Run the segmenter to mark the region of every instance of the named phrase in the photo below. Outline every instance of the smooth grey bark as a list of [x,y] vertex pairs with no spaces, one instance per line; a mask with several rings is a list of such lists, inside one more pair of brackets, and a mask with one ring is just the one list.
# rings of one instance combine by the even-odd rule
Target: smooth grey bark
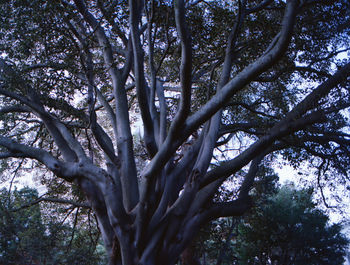
[[[44,125],[61,155],[57,156],[46,150],[16,142],[8,136],[0,136],[0,158],[31,158],[43,164],[58,177],[77,184],[85,194],[90,207],[94,210],[102,236],[111,264],[134,265],[174,264],[203,224],[219,217],[241,215],[252,206],[249,194],[261,162],[266,155],[287,145],[280,144],[280,140],[287,140],[289,136],[314,124],[325,122],[327,110],[317,110],[318,102],[350,76],[350,63],[339,69],[333,75],[327,74],[328,79],[317,87],[281,119],[266,113],[260,113],[271,119],[263,132],[254,121],[225,125],[221,124],[223,115],[222,109],[231,97],[238,93],[281,59],[290,42],[298,10],[302,2],[295,0],[287,1],[280,31],[263,54],[234,77],[231,76],[236,47],[245,17],[251,13],[261,11],[273,1],[267,0],[251,9],[246,9],[246,0],[239,1],[239,12],[229,35],[215,95],[197,111],[191,114],[191,101],[194,76],[192,72],[193,51],[190,30],[186,17],[186,6],[184,0],[177,0],[174,4],[176,37],[181,47],[180,84],[180,102],[172,121],[167,121],[167,102],[162,80],[157,80],[157,73],[166,55],[161,60],[157,68],[154,61],[153,9],[140,0],[129,0],[129,37],[108,14],[102,1],[97,0],[97,6],[118,36],[125,50],[121,51],[113,48],[109,32],[96,17],[97,12],[90,11],[88,3],[82,0],[74,0],[74,5],[65,4],[77,11],[75,21],[67,21],[68,26],[79,43],[88,96],[88,112],[69,107],[70,113],[79,113],[81,119],[89,128],[105,157],[104,165],[97,164],[87,155],[88,151],[80,139],[73,134],[64,122],[46,108],[38,92],[23,80],[19,80],[17,93],[3,81],[8,76],[17,74],[5,60],[0,59],[0,94],[16,102],[13,106],[1,107],[0,114],[14,113],[31,113]],[[127,89],[128,81],[133,77],[144,130],[143,138],[150,162],[145,168],[137,172],[129,112]],[[258,136],[257,140],[234,158],[215,167],[210,167],[215,148],[229,140],[229,136],[222,142],[218,141],[220,137],[238,131],[247,132]],[[95,83],[93,52],[85,40],[90,33],[98,44],[104,61],[104,70],[108,75],[113,92],[113,100],[109,101]],[[212,200],[222,183],[245,166],[249,166],[236,199],[216,204]],[[111,136],[101,126],[97,118],[96,98],[107,115],[114,130]],[[339,137],[313,138],[313,141],[336,141],[347,145],[349,140]],[[146,29],[148,52],[144,50],[142,35]],[[125,56],[123,63],[116,63],[118,56]],[[146,26],[142,17],[144,11],[148,17]],[[145,75],[148,55],[149,78]],[[173,42],[168,35],[168,47]],[[36,65],[33,69],[48,65]],[[247,110],[251,108],[241,103]],[[340,111],[336,108],[328,111]]]
[[141,47],[140,32],[139,25],[141,21],[141,12],[143,9],[143,1],[133,0],[135,1],[129,1],[130,16],[131,36],[133,52],[134,64],[134,69],[136,84],[137,95],[144,127],[144,138],[145,144],[149,153],[152,158],[157,151],[157,148],[155,142],[155,138],[154,125],[153,120],[151,116],[150,97],[150,92],[145,80],[144,71],[144,52]]
[[114,66],[113,53],[110,43],[104,31],[93,16],[87,9],[83,1],[76,0],[75,3],[78,9],[92,28],[96,28],[96,36],[100,44],[103,48],[103,53],[105,64],[112,81],[114,96],[116,100],[116,111],[115,111],[117,123],[117,131],[118,135],[117,139],[118,149],[118,153],[121,169],[121,182],[123,186],[123,199],[126,209],[130,210],[137,204],[138,196],[136,165],[134,160],[132,139],[126,94],[124,87],[124,83],[122,79],[120,70]]

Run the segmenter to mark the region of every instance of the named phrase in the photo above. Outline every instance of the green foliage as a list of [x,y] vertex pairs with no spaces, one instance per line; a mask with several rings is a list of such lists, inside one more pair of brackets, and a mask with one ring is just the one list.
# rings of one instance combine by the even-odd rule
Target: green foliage
[[[88,9],[97,20],[113,47],[112,64],[106,67],[102,54],[105,47],[94,38],[97,28],[88,26],[71,1],[0,0],[0,54],[11,67],[3,70],[1,83],[6,90],[31,98],[33,89],[49,116],[65,125],[73,138],[78,140],[95,165],[104,167],[104,154],[90,129],[88,90],[86,56],[91,53],[95,93],[100,92],[113,109],[117,109],[108,72],[116,66],[120,67],[132,57],[126,56],[131,50],[127,39],[130,33],[128,1],[85,1]],[[326,1],[304,1],[297,18],[294,35],[283,58],[270,68],[247,82],[245,86],[222,105],[223,115],[218,135],[235,142],[233,152],[227,148],[226,156],[213,154],[216,166],[247,148],[252,142],[263,138],[272,126],[282,119],[311,90],[306,85],[320,83],[348,58],[341,61],[337,57],[341,50],[349,51],[349,0]],[[223,218],[213,221],[199,235],[199,251],[206,254],[211,261],[220,255],[219,247],[227,252],[221,264],[228,264],[237,257],[234,251],[236,241],[229,239],[239,232],[239,256],[242,262],[255,262],[248,259],[257,256],[264,265],[271,261],[273,251],[284,251],[287,260],[290,255],[290,244],[303,245],[304,250],[293,262],[300,264],[327,264],[331,257],[335,263],[341,260],[345,240],[339,236],[339,226],[327,224],[327,217],[315,208],[307,191],[294,191],[284,188],[278,192],[273,182],[277,178],[267,169],[261,169],[252,196],[259,199],[254,210],[237,232],[234,220]],[[232,48],[233,58],[231,77],[235,77],[266,51],[279,31],[286,1],[271,1],[269,6],[256,12],[248,10],[263,1],[224,1],[187,1],[186,22],[192,37],[192,52],[193,89],[191,111],[198,111],[217,91],[228,38],[231,29],[238,25],[237,38]],[[32,261],[69,264],[96,264],[100,256],[96,253],[97,231],[86,227],[89,212],[75,208],[41,209],[39,204],[14,212],[25,203],[37,199],[38,193],[27,189],[8,195],[4,190],[0,202],[1,220],[0,259],[13,264],[26,264]],[[349,107],[349,90],[335,88],[326,99],[320,101],[315,111],[325,111],[327,118],[324,124],[311,125],[278,140],[273,148],[288,148],[280,152],[295,165],[315,158],[315,167],[328,172],[331,166],[335,184],[339,182],[339,173],[346,177],[350,169],[348,136],[343,133],[348,130],[348,121],[342,113],[331,113]],[[178,87],[181,52],[174,18],[173,1],[146,1],[145,13],[153,11],[151,35],[155,38],[149,42],[143,30],[140,44],[144,50],[146,79],[151,86],[149,74],[151,51],[148,46],[152,45],[156,76],[168,89]],[[61,150],[55,145],[52,133],[35,114],[22,109],[17,112],[0,114],[0,134],[24,144],[48,151],[57,159],[62,159]],[[67,184],[49,174],[40,174],[40,180],[55,197],[72,198],[78,202],[85,202],[84,195],[76,184]],[[213,202],[235,200],[239,191],[238,187],[247,172],[242,168],[231,176],[234,186],[221,187]],[[137,140],[133,150],[140,172],[149,159],[142,140]],[[166,94],[168,127],[178,108],[179,99],[176,92]],[[0,107],[27,105],[25,101],[1,95]],[[95,101],[101,126],[109,133],[111,123],[99,112],[105,109]],[[127,89],[130,109],[140,111],[136,102],[135,89]],[[16,160],[8,159],[0,167],[18,173]],[[167,170],[158,169],[166,174],[180,162],[181,155],[179,159],[171,159]],[[68,222],[57,222],[59,216],[70,216]],[[127,86],[135,79],[135,72],[128,76]],[[127,73],[134,68],[130,64],[121,71]],[[158,209],[154,203],[146,216],[153,216],[152,209]],[[239,23],[239,14],[245,9],[243,22]],[[32,164],[32,168],[42,169],[42,164]],[[141,29],[145,26],[145,17],[141,17]],[[304,237],[307,233],[313,235],[312,240]],[[195,135],[206,130],[199,128]],[[178,150],[186,150],[185,143]],[[117,134],[110,140],[120,139]],[[316,252],[319,260],[313,260]],[[0,147],[0,151],[5,153],[6,149]],[[160,110],[156,103],[154,109]],[[259,231],[251,230],[257,226]],[[240,124],[249,126],[240,128]]]
[[278,177],[268,168],[263,168],[264,176],[259,176],[252,193],[255,206],[242,218],[221,218],[203,227],[196,240],[196,247],[197,255],[208,264],[230,265],[234,264],[251,265],[281,264],[286,265],[291,264],[296,265],[315,264],[332,264],[336,265],[343,264],[346,250],[349,241],[341,232],[342,228],[340,224],[330,224],[328,216],[320,210],[316,208],[316,204],[312,200],[312,190],[296,190],[294,186],[288,185],[279,188],[277,183]]
[[[10,195],[6,189],[1,190],[0,197],[0,264],[14,264],[18,265],[37,264],[101,264],[104,253],[100,251],[96,253],[96,246],[98,238],[88,227],[78,228],[67,222],[64,224],[53,218],[51,219],[42,215],[42,211],[39,204],[27,206],[38,199],[38,192],[34,189],[28,188],[24,188],[20,190],[15,190]],[[93,245],[91,241],[95,241]]]
[[288,186],[283,186],[278,193],[269,198],[268,203],[254,209],[251,215],[239,227],[239,231],[237,241],[237,249],[239,264],[318,264],[342,264],[344,260],[345,251],[348,241],[341,233],[341,226],[337,224],[329,224],[328,217],[324,213],[317,209],[312,201],[312,192],[309,190],[297,190]]
[[0,195],[0,214],[1,218],[0,233],[0,263],[5,264],[27,264],[35,259],[42,262],[48,258],[48,248],[46,244],[45,228],[42,222],[39,205],[34,205],[33,207],[24,209],[20,212],[11,212],[11,210],[20,206],[27,201],[31,201],[37,198],[38,194],[35,190],[27,189],[23,189],[19,191],[15,191],[10,195],[3,189]]
[[197,251],[208,264],[216,264],[219,259],[221,260],[221,265],[227,265],[234,264],[233,262],[237,260],[236,258],[235,243],[233,239],[237,234],[236,228],[240,220],[233,218],[221,218],[214,221],[204,227],[199,234],[198,238],[196,238],[197,242]]
[[[202,257],[202,260],[205,260],[207,264],[215,264],[228,265],[237,264],[237,246],[238,226],[243,220],[242,218],[232,217],[224,217],[211,222],[202,228],[195,240],[195,244],[197,255]],[[256,178],[255,183],[251,193],[255,206],[262,205],[268,201],[270,197],[278,192],[278,177],[272,169],[266,165],[261,166]],[[233,179],[227,187],[223,186],[220,190],[215,198],[215,202],[223,202],[233,198],[237,195],[232,190]],[[245,218],[250,218],[249,214]]]

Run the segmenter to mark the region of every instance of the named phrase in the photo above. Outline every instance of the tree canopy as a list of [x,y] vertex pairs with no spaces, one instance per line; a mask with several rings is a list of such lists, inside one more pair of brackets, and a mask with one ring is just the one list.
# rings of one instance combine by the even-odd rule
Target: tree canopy
[[328,216],[316,208],[312,200],[312,190],[297,190],[288,186],[284,186],[275,194],[268,198],[268,202],[255,210],[248,218],[247,222],[240,225],[237,240],[237,249],[239,264],[338,264],[344,264],[345,251],[349,242],[342,233],[340,224],[328,224]]
[[[38,205],[38,192],[34,189],[25,187],[20,190],[15,190],[10,193],[5,189],[1,189],[0,198],[0,263],[6,265],[13,264],[17,265],[40,264],[103,264],[103,252],[97,253],[96,249],[99,237],[95,227],[89,229],[88,225],[84,226],[78,225],[74,221],[77,217],[72,220],[63,208],[56,206],[54,210],[47,204],[43,205]],[[70,208],[68,212],[73,212]],[[64,215],[63,219],[60,215]]]
[[263,183],[257,183],[254,187],[255,205],[243,216],[239,218],[226,217],[215,220],[203,227],[196,238],[187,254],[182,260],[184,264],[197,264],[185,262],[190,258],[200,264],[204,265],[208,264],[225,265],[241,264],[245,265],[250,264],[275,264],[292,265],[305,264],[344,264],[344,260],[348,246],[349,240],[344,233],[342,223],[329,223],[329,217],[314,201],[314,189],[297,189],[291,182],[280,187],[274,175],[266,175]]
[[[346,0],[263,0],[212,1],[200,0],[149,1],[137,0],[92,1],[76,0],[38,1],[9,0],[0,2],[0,155],[3,169],[17,173],[23,168],[33,167],[37,173],[56,182],[61,179],[72,193],[79,188],[84,200],[94,211],[111,264],[175,264],[203,224],[220,217],[240,216],[252,206],[250,192],[262,164],[269,166],[280,154],[295,165],[306,160],[319,171],[319,180],[326,176],[330,182],[345,184],[348,179],[350,146],[348,113],[349,99],[349,39],[350,3]],[[229,188],[232,194],[223,201],[217,200],[219,191]],[[134,133],[141,127],[143,132]]]

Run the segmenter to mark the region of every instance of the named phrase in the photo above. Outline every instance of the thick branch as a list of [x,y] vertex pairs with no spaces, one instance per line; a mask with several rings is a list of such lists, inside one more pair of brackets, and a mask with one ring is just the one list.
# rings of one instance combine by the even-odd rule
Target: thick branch
[[10,151],[4,154],[8,154],[6,155],[14,154],[13,158],[14,157],[22,157],[31,158],[36,160],[42,163],[49,169],[57,175],[67,180],[71,181],[74,176],[71,171],[67,170],[64,164],[55,158],[50,154],[44,150],[28,146],[24,144],[17,143],[9,138],[0,135],[0,146],[3,146]]
[[276,43],[272,48],[253,63],[247,67],[232,80],[228,83],[199,110],[193,115],[188,118],[183,129],[183,132],[178,141],[170,141],[168,136],[161,148],[143,173],[146,176],[151,176],[161,168],[183,140],[185,139],[204,122],[212,117],[230,97],[242,89],[257,75],[258,75],[278,61],[287,47],[292,33],[295,18],[298,5],[298,0],[288,0],[287,6],[282,24],[282,29],[279,35],[278,41]]
[[14,105],[12,106],[8,106],[1,108],[0,109],[0,113],[5,113],[3,114],[7,113],[20,112],[31,112],[30,109],[24,106],[18,105]]
[[111,76],[115,100],[116,98],[116,113],[118,138],[117,139],[119,156],[121,164],[121,181],[123,188],[123,196],[125,205],[127,210],[131,210],[137,204],[139,195],[136,168],[133,151],[133,146],[128,109],[128,103],[125,88],[125,84],[122,79],[121,73],[114,61],[112,49],[109,41],[103,29],[92,14],[90,13],[82,0],[74,0],[75,3],[79,11],[92,28],[95,29],[95,33],[100,44],[102,46],[105,66]]
[[243,152],[235,158],[208,172],[205,179],[204,178],[204,183],[211,182],[219,178],[225,178],[234,173],[238,170],[246,165],[253,159],[265,153],[266,149],[267,149],[272,145],[274,141],[291,134],[308,126],[317,122],[323,121],[326,119],[325,115],[321,112],[315,112],[295,121],[291,121],[287,119],[283,119],[267,132],[267,134],[262,137]]
[[36,115],[40,117],[49,131],[55,142],[60,150],[67,161],[75,161],[77,158],[75,153],[69,146],[68,142],[64,138],[58,128],[56,127],[52,118],[44,109],[42,105],[38,104],[39,99],[39,95],[31,96],[31,99],[25,97],[16,93],[6,90],[0,87],[0,94],[4,94],[3,95],[19,101],[29,107]]
[[174,5],[175,11],[176,28],[181,42],[181,59],[180,72],[181,94],[180,105],[177,113],[172,123],[169,133],[171,134],[179,130],[181,126],[187,117],[190,111],[191,97],[192,75],[191,76],[192,68],[192,51],[191,38],[190,33],[186,24],[185,17],[185,8],[183,0],[176,0]]
[[263,155],[260,155],[260,156],[256,158],[252,161],[248,172],[244,178],[244,180],[240,187],[239,198],[247,197],[249,193],[249,192],[252,187],[254,183],[254,179],[258,171],[258,168],[259,164],[263,157]]
[[274,45],[267,49],[269,50],[253,63],[248,66],[233,79],[229,82],[210,100],[198,111],[186,121],[186,131],[192,131],[218,111],[225,102],[236,93],[245,87],[250,81],[277,62],[288,46],[292,33],[298,5],[298,0],[288,0],[284,17],[282,23],[282,28]]
[[[219,129],[221,121],[222,115],[222,110],[219,110],[210,120],[208,124],[208,130],[205,130],[205,134],[203,143],[194,168],[202,175],[204,175],[208,168],[212,157],[213,151],[216,146],[217,141],[219,134]],[[243,21],[245,15],[244,10],[246,2],[244,1],[239,1],[239,12],[233,28],[230,33],[226,49],[224,62],[219,82],[217,88],[217,93],[220,93],[221,88],[225,86],[229,80],[232,68],[233,61],[234,55],[234,48],[236,44]]]
[[155,154],[157,149],[155,141],[154,132],[153,121],[151,116],[149,104],[153,104],[149,100],[149,94],[148,87],[145,80],[144,71],[144,59],[143,61],[144,54],[141,45],[139,25],[141,17],[141,10],[142,6],[140,6],[142,1],[130,0],[129,3],[130,15],[131,35],[133,51],[134,65],[134,69],[136,85],[138,100],[140,106],[141,114],[144,126],[144,137],[147,149],[152,158]]

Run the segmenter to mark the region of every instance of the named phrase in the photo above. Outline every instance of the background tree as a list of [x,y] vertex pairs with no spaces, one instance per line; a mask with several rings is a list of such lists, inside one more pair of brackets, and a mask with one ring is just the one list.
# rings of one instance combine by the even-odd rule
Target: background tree
[[268,202],[255,210],[249,217],[247,222],[240,225],[237,241],[237,249],[239,264],[343,264],[347,246],[349,242],[341,232],[341,226],[338,224],[329,224],[327,215],[317,209],[312,201],[312,190],[296,190],[294,187],[284,186],[276,194],[270,197]]
[[[62,207],[55,207],[55,209],[50,209],[46,203],[44,212],[40,208],[38,194],[35,189],[28,188],[24,188],[20,190],[14,190],[10,195],[7,190],[2,189],[0,196],[0,259],[1,264],[71,264],[103,264],[103,252],[98,253],[96,249],[98,241],[98,235],[96,238],[96,231],[91,230],[86,226],[78,226],[74,223],[74,219],[69,218]],[[66,218],[60,218],[62,214]]]
[[266,168],[260,171],[253,189],[254,205],[242,218],[220,218],[203,227],[194,241],[192,249],[202,265],[213,264],[218,265],[241,264],[343,264],[349,241],[343,233],[341,224],[331,224],[326,214],[314,203],[313,194],[313,189],[307,189],[297,190],[293,184],[289,184],[279,187],[278,178],[270,169]]
[[[9,170],[28,165],[48,172],[80,189],[86,195],[86,201],[94,211],[111,264],[174,264],[203,224],[220,217],[241,215],[251,207],[250,191],[261,162],[272,161],[279,152],[295,163],[311,159],[313,165],[334,176],[335,181],[346,180],[349,169],[349,146],[348,121],[345,114],[349,104],[349,80],[350,66],[347,55],[349,48],[349,2],[345,0],[329,1],[299,0],[233,1],[144,1],[140,0],[116,1],[28,1],[1,1],[0,47],[1,51],[0,70],[1,119],[0,158],[5,159]],[[224,202],[215,201],[215,196],[228,179],[237,184],[231,186],[233,196]],[[141,144],[134,145],[132,129],[134,112],[143,129]]]
[[0,259],[1,263],[6,264],[32,264],[38,262],[45,262],[49,255],[48,247],[46,243],[45,228],[42,222],[40,210],[38,205],[29,209],[24,210],[21,214],[16,214],[11,212],[12,209],[19,206],[28,200],[32,200],[37,198],[37,194],[34,190],[24,189],[20,191],[15,190],[11,197],[4,188],[1,193],[0,208],[1,223],[0,234],[1,234]]
[[[238,228],[243,224],[250,225],[250,218],[255,215],[260,216],[256,213],[262,207],[270,203],[270,197],[276,195],[279,190],[278,176],[270,166],[266,162],[265,165],[261,166],[257,173],[253,187],[251,191],[252,200],[254,201],[254,206],[241,217],[224,217],[213,221],[202,227],[192,243],[192,249],[194,257],[198,257],[202,265],[210,264],[221,265],[238,264],[239,253],[236,247],[241,244],[247,244],[248,240],[244,240],[239,234]],[[227,187],[221,187],[220,191],[215,198],[215,202],[224,202],[235,196],[232,192],[232,188],[229,186]]]

